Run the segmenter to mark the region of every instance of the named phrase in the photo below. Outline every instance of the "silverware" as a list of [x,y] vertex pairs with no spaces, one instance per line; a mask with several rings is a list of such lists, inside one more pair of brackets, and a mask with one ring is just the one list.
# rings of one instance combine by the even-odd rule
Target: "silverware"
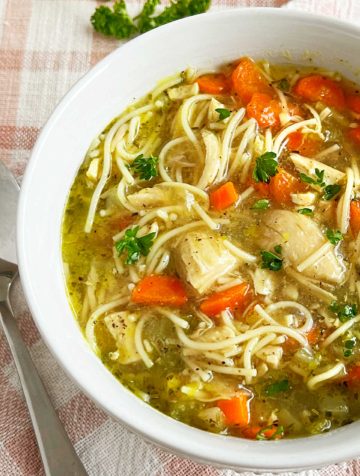
[[47,476],[86,476],[87,474],[70,441],[56,413],[18,329],[13,313],[10,300],[10,294],[13,283],[18,277],[17,261],[15,244],[16,212],[19,186],[10,172],[0,161],[0,321],[11,350],[20,379],[34,429],[45,471]]

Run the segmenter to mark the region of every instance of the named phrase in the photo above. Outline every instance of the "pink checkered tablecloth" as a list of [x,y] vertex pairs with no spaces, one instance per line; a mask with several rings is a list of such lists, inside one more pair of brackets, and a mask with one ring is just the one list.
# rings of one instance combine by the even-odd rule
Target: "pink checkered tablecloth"
[[[103,57],[118,46],[119,42],[94,34],[88,21],[98,2],[91,0],[0,0],[0,159],[10,168],[20,181],[31,151],[40,129],[60,99],[78,79]],[[232,470],[220,470],[171,455],[137,437],[96,407],[64,373],[46,348],[34,324],[24,300],[20,285],[17,292],[16,314],[22,334],[63,424],[90,476],[196,476],[237,476]],[[44,474],[36,445],[35,439],[13,362],[3,334],[0,329],[0,476],[36,476]],[[295,8],[334,16],[360,23],[360,0],[213,0],[213,10],[252,6]],[[360,475],[360,461],[354,461],[316,471],[305,472],[306,476]],[[141,2],[128,0],[134,13]]]

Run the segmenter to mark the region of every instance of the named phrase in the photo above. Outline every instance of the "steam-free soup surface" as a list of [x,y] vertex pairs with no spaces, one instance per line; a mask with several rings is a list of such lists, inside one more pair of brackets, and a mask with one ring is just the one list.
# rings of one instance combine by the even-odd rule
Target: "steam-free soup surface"
[[359,388],[360,376],[358,303],[360,288],[358,279],[360,212],[359,190],[360,96],[356,86],[335,73],[314,68],[270,64],[243,58],[212,73],[200,76],[192,69],[162,80],[150,94],[117,117],[92,143],[70,191],[63,222],[63,258],[69,296],[75,315],[92,349],[120,382],[150,405],[178,420],[208,431],[252,439],[265,440],[318,434],[352,422],[360,416]]

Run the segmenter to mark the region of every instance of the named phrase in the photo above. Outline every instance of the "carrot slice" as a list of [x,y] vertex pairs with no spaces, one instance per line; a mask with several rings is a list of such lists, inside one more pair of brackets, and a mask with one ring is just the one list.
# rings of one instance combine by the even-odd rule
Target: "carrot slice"
[[360,95],[358,94],[352,94],[348,96],[347,95],[346,102],[348,107],[354,112],[360,114]]
[[348,137],[355,143],[358,145],[360,145],[360,126],[357,126],[357,127],[349,129],[348,133]]
[[270,193],[272,197],[277,203],[282,204],[290,204],[292,201],[291,194],[296,193],[303,192],[305,188],[304,184],[298,179],[283,169],[280,169],[278,173],[270,179]]
[[137,284],[132,293],[131,300],[136,303],[151,305],[163,305],[179,307],[185,304],[187,300],[185,289],[181,281],[176,277],[161,275],[151,275],[145,277]]
[[228,309],[232,311],[236,310],[242,312],[247,307],[251,300],[253,295],[252,291],[247,283],[242,283],[242,284],[232,287],[224,291],[214,293],[203,301],[200,306],[200,310],[205,314],[211,317],[218,315],[222,311]]
[[360,363],[359,363],[349,369],[347,375],[341,380],[346,382],[351,386],[356,386],[360,385]]
[[358,200],[352,200],[350,204],[350,224],[352,232],[354,236],[357,236],[360,230],[360,201]]
[[210,202],[212,207],[216,210],[222,210],[227,208],[233,204],[237,201],[239,195],[235,188],[233,182],[229,181],[218,188],[214,191],[210,193]]
[[228,93],[230,89],[230,83],[227,77],[223,74],[208,74],[199,77],[196,81],[197,82],[202,93],[211,94],[221,94]]
[[329,78],[318,75],[312,75],[301,78],[293,88],[294,93],[312,102],[320,101],[328,106],[332,106],[339,109],[343,109],[345,106],[345,98],[343,90],[339,83]]
[[248,396],[245,394],[240,394],[239,396],[226,400],[217,400],[217,406],[221,409],[225,416],[228,425],[236,425],[242,427],[244,427],[249,424],[250,414],[248,400]]
[[280,122],[279,116],[281,112],[281,108],[279,103],[277,100],[273,99],[271,95],[264,93],[259,92],[255,92],[252,96],[250,101],[247,106],[247,115],[252,118],[255,118],[259,125],[259,126],[263,128],[268,127],[275,127],[279,126]]
[[303,142],[304,137],[302,133],[300,131],[296,131],[294,132],[289,134],[288,136],[288,140],[286,146],[288,150],[292,151],[297,150],[295,151],[299,151],[301,146]]
[[263,93],[273,95],[275,90],[268,84],[266,79],[256,65],[252,59],[245,57],[241,59],[233,72],[231,77],[233,89],[244,104],[248,104],[254,93]]
[[[251,426],[247,427],[242,430],[242,434],[245,438],[250,439],[256,439],[259,434],[261,431],[264,438],[265,439],[272,439],[276,433],[278,429],[279,428],[275,425],[271,425],[271,426],[264,428],[263,428],[259,426]],[[275,439],[280,439],[281,437],[281,433],[274,438]]]
[[293,133],[289,134],[288,139],[287,145],[288,150],[293,151],[298,151],[302,155],[309,157],[311,157],[318,153],[321,147],[322,141],[318,137],[306,134],[307,135],[303,135],[300,131],[296,131]]

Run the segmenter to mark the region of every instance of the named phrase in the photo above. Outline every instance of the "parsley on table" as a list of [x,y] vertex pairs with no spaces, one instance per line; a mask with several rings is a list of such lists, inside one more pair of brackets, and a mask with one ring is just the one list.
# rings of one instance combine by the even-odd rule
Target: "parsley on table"
[[[269,251],[261,251],[262,265],[261,267],[264,269],[268,269],[272,271],[278,271],[282,269],[283,261],[279,256]],[[278,245],[274,249],[275,251],[279,250]],[[280,252],[279,255],[281,253],[281,249],[280,248]]]
[[309,216],[313,215],[313,210],[309,208],[301,208],[303,209],[298,209],[297,212],[304,215],[309,215]]
[[162,25],[185,17],[203,13],[208,10],[211,4],[211,0],[173,0],[170,5],[164,8],[158,15],[154,15],[157,7],[160,3],[160,0],[147,0],[144,4],[142,11],[137,17],[131,19],[127,12],[125,0],[116,0],[113,5],[113,9],[102,5],[97,8],[91,17],[91,22],[95,30],[100,33],[120,39],[128,38],[137,33],[143,33]]
[[130,265],[138,261],[141,256],[147,256],[153,243],[156,234],[157,233],[153,232],[141,237],[136,236],[139,230],[139,226],[134,227],[134,228],[126,230],[124,237],[120,240],[116,242],[115,247],[119,255],[126,253],[126,258],[125,263]]
[[130,168],[134,169],[134,172],[139,175],[142,180],[149,180],[154,177],[158,175],[157,165],[159,158],[151,156],[146,158],[141,154],[131,163]]
[[305,183],[306,183],[321,187],[323,190],[323,199],[328,201],[335,197],[341,190],[341,186],[337,184],[330,184],[326,185],[324,178],[325,170],[320,170],[316,168],[315,173],[316,178],[313,178],[303,173],[300,173],[300,179]]
[[336,301],[333,301],[329,307],[330,310],[335,313],[341,322],[345,322],[351,319],[356,316],[358,311],[357,308],[356,304],[340,304]]
[[335,197],[340,191],[341,190],[341,186],[337,184],[330,184],[324,187],[324,191],[323,198],[328,201]]
[[267,152],[262,155],[256,159],[256,163],[253,172],[253,178],[257,183],[262,182],[269,183],[271,177],[276,175],[278,170],[278,163],[276,159],[277,155],[273,152]]
[[329,229],[326,231],[326,235],[331,244],[336,245],[343,239],[343,236],[341,232],[337,230],[333,230]]
[[280,393],[289,391],[291,388],[288,380],[287,379],[283,379],[283,380],[278,381],[271,384],[266,387],[265,392],[266,395],[271,397]]
[[269,426],[264,428],[259,431],[256,436],[256,440],[274,440],[281,439],[284,435],[284,427],[281,425],[277,426],[276,431],[274,432],[270,431],[269,436],[267,436],[267,432],[269,432],[269,430],[273,430],[274,427],[271,425]]
[[228,109],[224,108],[218,108],[214,110],[219,113],[219,121],[221,121],[229,117],[230,117],[231,113],[232,112]]
[[266,199],[261,199],[257,201],[256,201],[251,208],[251,209],[256,210],[263,210],[269,208],[270,204],[270,200]]

